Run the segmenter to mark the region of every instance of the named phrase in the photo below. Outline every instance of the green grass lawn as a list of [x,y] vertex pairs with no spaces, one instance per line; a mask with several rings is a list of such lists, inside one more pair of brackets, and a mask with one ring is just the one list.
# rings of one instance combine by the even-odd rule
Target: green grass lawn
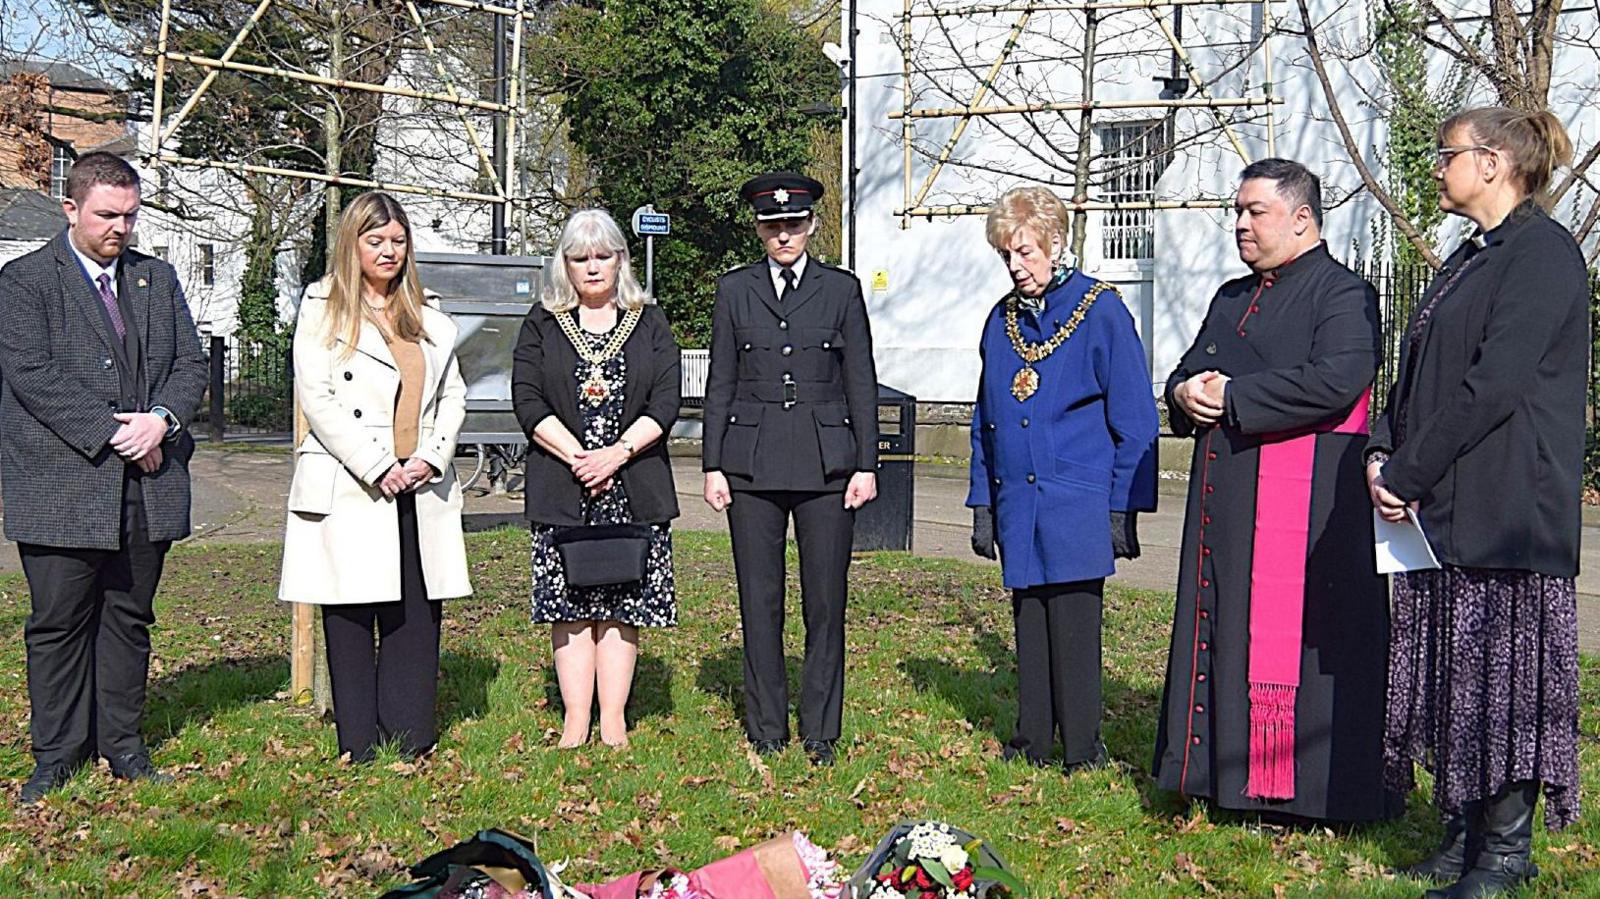
[[[853,568],[843,752],[837,767],[812,770],[796,745],[767,767],[747,754],[738,718],[741,660],[735,588],[726,538],[690,532],[676,535],[681,627],[645,634],[633,700],[631,749],[554,750],[560,719],[545,629],[527,622],[525,532],[501,531],[469,537],[478,597],[446,606],[439,752],[419,764],[387,756],[369,767],[336,764],[334,729],[287,700],[288,611],[275,600],[276,546],[182,547],[171,554],[160,600],[146,732],[158,764],[179,776],[172,786],[131,786],[87,771],[38,809],[15,810],[15,791],[30,771],[22,631],[28,600],[21,576],[0,577],[0,777],[0,895],[278,896],[373,895],[403,879],[403,865],[482,827],[502,826],[535,838],[547,863],[567,859],[575,879],[597,879],[663,863],[692,868],[789,828],[801,828],[852,868],[885,830],[905,816],[943,818],[986,837],[1040,896],[1417,896],[1419,886],[1382,877],[1385,865],[1411,860],[1438,837],[1435,817],[1418,791],[1404,820],[1352,830],[1290,829],[1193,806],[1154,789],[1148,773],[1169,623],[1170,595],[1112,589],[1106,594],[1106,737],[1115,766],[1073,776],[999,761],[1014,716],[1015,684],[1008,605],[992,571],[963,563],[886,554],[867,557]],[[1537,838],[1536,857],[1545,872],[1529,895],[1600,896],[1600,816],[1591,811],[1577,828]],[[1584,660],[1583,775],[1591,806],[1600,789],[1600,662]],[[800,638],[797,608],[791,599],[790,682],[797,678]]]

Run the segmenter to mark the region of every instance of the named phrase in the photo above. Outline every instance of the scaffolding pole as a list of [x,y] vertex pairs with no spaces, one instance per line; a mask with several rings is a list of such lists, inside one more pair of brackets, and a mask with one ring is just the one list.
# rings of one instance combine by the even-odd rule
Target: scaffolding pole
[[1234,98],[1107,101],[1067,101],[1031,104],[1019,104],[989,107],[951,107],[893,112],[888,114],[890,119],[911,118],[942,118],[1025,114],[1037,112],[1071,111],[1105,109],[1187,108],[1226,108],[1255,107],[1283,103],[1282,98],[1252,97]]
[[380,84],[336,79],[274,67],[227,61],[198,55],[173,52],[159,52],[162,58],[177,62],[184,62],[204,68],[225,69],[276,77],[324,86],[432,101],[498,112],[509,112],[510,108],[505,104],[463,98],[453,99],[448,95]]
[[[164,133],[160,127],[153,127],[153,131],[159,135],[156,152],[171,138],[210,88],[220,73],[221,69],[211,69],[167,125]],[[224,62],[230,62],[274,0],[262,0],[218,60]],[[158,58],[157,91],[163,79],[166,48],[164,42],[157,48],[163,58]],[[166,27],[165,13],[162,28]]]

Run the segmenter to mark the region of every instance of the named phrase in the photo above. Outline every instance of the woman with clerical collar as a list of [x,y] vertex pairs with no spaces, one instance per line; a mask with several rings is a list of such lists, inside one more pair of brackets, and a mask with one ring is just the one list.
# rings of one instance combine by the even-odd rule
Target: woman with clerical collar
[[1004,755],[1044,765],[1052,759],[1058,731],[1064,748],[1062,763],[1069,770],[1107,760],[1101,737],[1101,622],[1104,579],[1114,571],[1113,557],[1137,558],[1136,513],[1155,509],[1156,447],[1159,426],[1145,354],[1131,318],[1115,288],[1085,275],[1072,266],[1066,249],[1068,210],[1046,187],[1022,187],[1005,193],[989,214],[985,233],[1012,278],[1013,290],[989,311],[979,347],[983,362],[972,427],[971,487],[965,504],[974,511],[973,549],[993,560],[998,543],[1004,585],[1011,589],[1018,657],[1018,725]]
[[1394,578],[1386,761],[1392,785],[1410,791],[1415,763],[1433,774],[1433,797],[1446,819],[1441,849],[1401,873],[1453,884],[1429,897],[1480,897],[1508,894],[1538,873],[1530,858],[1534,807],[1542,788],[1548,829],[1564,828],[1578,819],[1578,673],[1576,595],[1585,422],[1589,281],[1581,251],[1568,231],[1540,207],[1555,169],[1570,162],[1573,148],[1559,121],[1549,113],[1486,107],[1461,112],[1440,125],[1436,168],[1440,208],[1477,224],[1477,233],[1453,251],[1413,312],[1401,346],[1399,375],[1367,446],[1367,480],[1378,515],[1396,523],[1415,513],[1443,568],[1405,573]]

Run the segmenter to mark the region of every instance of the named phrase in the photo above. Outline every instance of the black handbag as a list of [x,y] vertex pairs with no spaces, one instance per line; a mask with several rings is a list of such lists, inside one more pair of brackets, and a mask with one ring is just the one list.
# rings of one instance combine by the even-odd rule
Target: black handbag
[[589,587],[637,582],[644,578],[652,531],[648,526],[639,524],[615,524],[563,528],[556,531],[552,541],[561,559],[564,577],[568,586]]

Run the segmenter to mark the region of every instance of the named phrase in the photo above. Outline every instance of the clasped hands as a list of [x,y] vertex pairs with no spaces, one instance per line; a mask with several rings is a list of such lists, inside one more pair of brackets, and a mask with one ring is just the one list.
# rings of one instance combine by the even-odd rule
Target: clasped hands
[[616,471],[631,457],[629,451],[619,443],[591,450],[577,450],[569,461],[572,472],[592,497],[611,488]]
[[396,461],[378,482],[378,489],[387,498],[393,498],[404,492],[412,491],[431,480],[438,474],[431,464],[418,458],[410,458],[403,463]]
[[1173,391],[1173,399],[1183,412],[1198,425],[1207,426],[1216,424],[1225,412],[1225,389],[1230,377],[1218,371],[1209,370],[1195,375],[1184,381]]
[[112,448],[123,460],[136,464],[143,473],[152,473],[161,466],[163,459],[161,445],[166,436],[168,426],[165,419],[154,413],[116,413],[113,418],[122,424],[109,440]]

